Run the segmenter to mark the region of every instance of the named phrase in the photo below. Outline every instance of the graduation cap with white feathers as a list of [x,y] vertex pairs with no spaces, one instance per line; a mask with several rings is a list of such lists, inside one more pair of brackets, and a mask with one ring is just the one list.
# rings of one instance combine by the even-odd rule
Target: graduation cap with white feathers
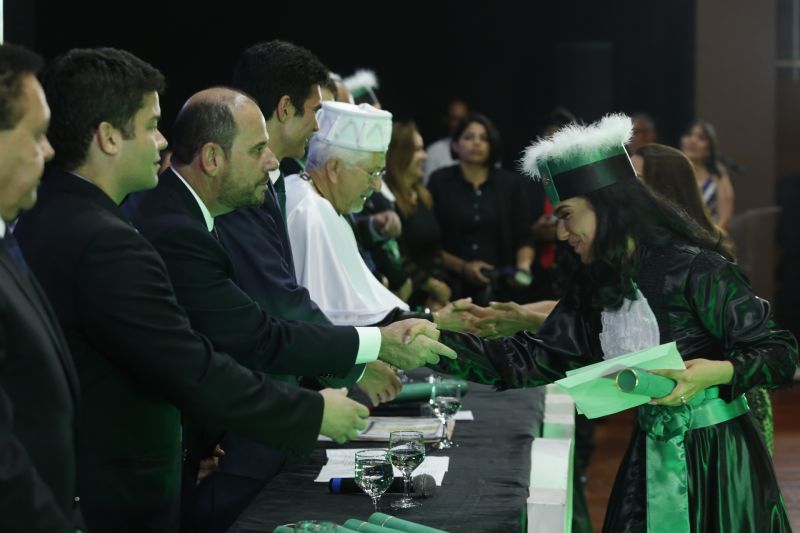
[[376,75],[373,71],[364,69],[358,69],[353,75],[348,77],[343,80],[345,86],[351,94],[354,104],[367,103],[371,105],[380,104],[375,92],[379,85],[378,80]]
[[588,125],[572,124],[563,127],[548,137],[535,141],[527,148],[521,161],[522,171],[542,182],[551,204],[555,205],[567,199],[612,185],[623,179],[635,178],[636,174],[624,146],[631,138],[633,131],[631,119],[623,114],[608,114],[599,121]]

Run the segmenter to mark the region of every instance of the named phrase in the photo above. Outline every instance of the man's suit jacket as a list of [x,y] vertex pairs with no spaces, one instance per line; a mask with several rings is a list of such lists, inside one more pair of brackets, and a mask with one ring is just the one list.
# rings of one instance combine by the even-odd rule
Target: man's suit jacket
[[[320,324],[331,324],[328,319],[311,299],[307,289],[297,283],[293,268],[294,262],[284,217],[272,182],[269,182],[263,206],[240,209],[216,218],[215,223],[221,243],[228,254],[237,277],[237,285],[254,300],[265,312],[277,318]],[[272,477],[284,460],[281,456],[257,444],[234,435],[227,435],[221,444],[227,453],[220,461],[217,471],[267,481]],[[364,365],[355,365],[347,377],[340,379],[323,379],[324,386],[352,386],[362,373]],[[328,357],[321,352],[319,357]]]
[[75,447],[75,414],[79,393],[79,386],[71,356],[56,318],[40,288],[30,273],[15,263],[4,242],[0,238],[0,495],[0,532],[74,532],[73,508],[76,486]]
[[220,241],[230,257],[237,276],[237,284],[269,314],[278,318],[322,324],[331,323],[312,300],[306,288],[298,284],[293,269],[294,262],[284,217],[270,181],[263,206],[239,209],[215,219]]
[[320,428],[323,405],[322,398],[317,394],[272,381],[237,364],[232,358],[214,351],[207,339],[194,332],[177,301],[164,263],[152,246],[129,223],[112,200],[94,185],[74,175],[52,169],[44,177],[36,207],[22,217],[15,231],[29,264],[48,294],[71,348],[81,382],[83,400],[78,433],[78,487],[87,524],[92,531],[169,531],[175,524],[180,481],[181,431],[179,410],[210,427],[233,430],[275,448],[304,456],[313,447]]
[[160,254],[169,270],[179,303],[185,308],[194,328],[208,337],[217,349],[223,350],[250,368],[273,373],[310,376],[347,373],[354,365],[359,345],[358,333],[353,327],[316,324],[275,319],[269,315],[238,285],[239,279],[227,253],[213,233],[208,230],[199,205],[188,188],[172,170],[168,169],[161,175],[158,187],[143,194],[133,219],[134,223]]

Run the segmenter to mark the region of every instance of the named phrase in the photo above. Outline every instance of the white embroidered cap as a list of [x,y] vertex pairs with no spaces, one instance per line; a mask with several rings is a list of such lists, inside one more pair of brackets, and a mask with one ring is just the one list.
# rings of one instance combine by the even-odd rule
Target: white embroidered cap
[[368,104],[355,105],[347,103],[324,101],[317,115],[319,130],[316,134],[318,139],[333,145],[349,149],[370,152],[385,152],[388,148],[392,130],[392,114],[386,111],[377,109]]

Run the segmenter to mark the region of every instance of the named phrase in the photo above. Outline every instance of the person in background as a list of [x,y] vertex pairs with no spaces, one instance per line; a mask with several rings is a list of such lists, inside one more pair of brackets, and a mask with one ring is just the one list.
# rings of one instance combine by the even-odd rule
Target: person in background
[[427,158],[422,138],[415,124],[410,122],[394,122],[392,130],[392,135],[386,157],[386,169],[385,180],[394,195],[396,204],[404,229],[399,241],[404,268],[413,284],[413,291],[408,302],[411,308],[424,307],[437,311],[451,300],[452,292],[447,283],[441,256],[442,247],[441,230],[434,213],[432,196],[422,182],[425,162]]
[[452,289],[454,298],[471,297],[476,304],[485,305],[492,300],[518,300],[516,289],[530,282],[531,266],[535,255],[530,232],[532,222],[526,188],[527,180],[517,174],[497,167],[495,163],[500,160],[500,137],[493,123],[484,115],[472,114],[463,120],[452,136],[452,148],[458,159],[458,164],[440,169],[432,174],[428,187],[432,195],[435,214],[442,230],[443,262],[453,281]]
[[430,144],[426,149],[427,157],[424,166],[423,184],[427,186],[431,174],[438,169],[452,165],[456,162],[452,153],[452,137],[453,133],[461,122],[469,113],[469,105],[463,100],[458,98],[453,100],[448,104],[447,113],[442,118],[444,129],[448,134],[444,137]]
[[[658,144],[648,144],[638,149],[630,158],[639,177],[652,189],[668,200],[673,202],[686,211],[689,216],[711,235],[715,236],[723,247],[733,256],[733,244],[721,229],[713,224],[697,188],[693,167],[687,157],[676,149]],[[773,438],[774,430],[771,401],[768,393],[764,388],[756,387],[745,393],[749,405],[768,448],[771,454],[774,447]]]
[[725,231],[730,231],[730,225],[734,210],[734,190],[726,170],[721,161],[721,157],[717,135],[713,126],[705,121],[699,120],[692,123],[680,140],[680,149],[690,160],[694,168],[697,185],[701,192],[703,200],[714,223]]
[[357,105],[364,103],[371,105],[377,109],[381,109],[382,107],[376,93],[379,83],[375,72],[365,69],[359,69],[352,75],[344,79],[343,83],[352,100],[350,103]]
[[633,127],[633,134],[630,141],[626,147],[630,155],[634,154],[642,147],[648,144],[657,142],[658,134],[655,123],[652,117],[646,113],[640,112],[631,116]]

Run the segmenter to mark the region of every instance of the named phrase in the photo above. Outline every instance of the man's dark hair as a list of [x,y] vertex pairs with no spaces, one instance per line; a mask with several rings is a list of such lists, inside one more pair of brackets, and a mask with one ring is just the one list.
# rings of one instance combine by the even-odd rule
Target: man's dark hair
[[56,152],[53,164],[69,171],[81,165],[86,158],[93,133],[100,123],[106,121],[122,131],[124,138],[133,138],[133,118],[142,105],[144,97],[152,91],[163,92],[165,85],[164,76],[155,68],[127,51],[110,48],[74,49],[61,56],[45,69],[42,75],[42,82],[51,110],[51,118],[48,137]]
[[0,130],[6,130],[13,129],[25,113],[25,109],[18,100],[22,92],[22,79],[25,74],[37,75],[42,66],[42,60],[40,56],[22,47],[6,43],[0,46]]
[[179,164],[189,164],[203,145],[210,142],[220,145],[226,155],[230,154],[233,142],[238,130],[233,113],[232,106],[237,93],[232,93],[230,98],[223,98],[216,100],[201,101],[185,105],[178,114],[172,129],[172,160]]
[[280,40],[256,44],[245,50],[236,65],[233,77],[233,86],[253,96],[267,119],[272,118],[281,96],[288,95],[296,110],[297,115],[303,115],[303,105],[310,95],[310,87],[314,84],[324,85],[329,78],[329,71],[313,53],[302,47]]

